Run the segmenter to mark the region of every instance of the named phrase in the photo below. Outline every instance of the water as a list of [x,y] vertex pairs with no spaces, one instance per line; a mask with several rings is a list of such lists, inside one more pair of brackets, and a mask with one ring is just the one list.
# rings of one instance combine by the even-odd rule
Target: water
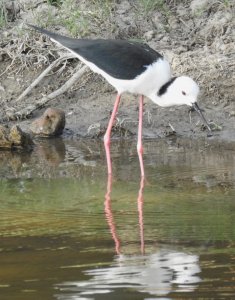
[[0,152],[0,298],[5,300],[12,299],[56,299],[60,300],[123,299],[235,299],[235,156],[234,145],[221,145],[212,141],[201,141],[195,142],[181,139],[173,140],[145,141],[145,165],[147,177],[145,181],[140,181],[138,159],[135,148],[135,141],[113,142],[112,147],[114,178],[107,178],[104,152],[102,143],[95,141],[63,141],[59,139],[48,141],[38,141],[34,151],[30,154]]

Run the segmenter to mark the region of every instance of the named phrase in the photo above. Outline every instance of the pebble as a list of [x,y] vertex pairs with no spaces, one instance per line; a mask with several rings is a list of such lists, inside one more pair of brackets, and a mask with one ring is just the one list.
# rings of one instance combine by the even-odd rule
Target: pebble
[[46,137],[57,136],[62,134],[65,126],[65,115],[64,111],[56,108],[48,108],[43,114],[42,116],[33,121],[30,127],[31,132],[35,135]]

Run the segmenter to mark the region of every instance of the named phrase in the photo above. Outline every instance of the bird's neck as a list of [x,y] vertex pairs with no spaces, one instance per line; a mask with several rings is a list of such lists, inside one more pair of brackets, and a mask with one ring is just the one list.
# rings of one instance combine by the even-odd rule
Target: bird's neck
[[152,101],[160,106],[169,106],[173,105],[173,101],[172,96],[173,95],[169,94],[168,90],[171,85],[175,80],[178,77],[172,77],[159,88],[158,91],[156,91],[149,96],[149,97]]
[[166,95],[168,90],[169,86],[171,86],[171,84],[175,81],[177,77],[173,77],[171,78],[165,83],[160,87],[157,93],[158,96],[160,97]]

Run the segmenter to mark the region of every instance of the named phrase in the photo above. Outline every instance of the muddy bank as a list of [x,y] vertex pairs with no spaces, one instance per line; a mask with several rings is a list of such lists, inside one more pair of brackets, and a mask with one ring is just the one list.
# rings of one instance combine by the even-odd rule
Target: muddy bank
[[[176,3],[172,1],[166,1],[161,6],[159,1],[151,1],[154,5],[147,7],[145,1],[105,1],[98,7],[88,1],[72,1],[71,11],[66,0],[62,6],[54,6],[36,1],[21,0],[18,13],[0,30],[0,99],[2,106],[0,118],[6,122],[7,117],[25,108],[37,103],[43,96],[56,90],[71,77],[78,63],[77,59],[71,59],[64,61],[45,77],[29,94],[18,102],[16,98],[36,79],[43,70],[62,54],[61,49],[44,37],[27,28],[26,22],[40,25],[67,35],[90,37],[137,39],[148,43],[151,47],[164,54],[171,63],[173,75],[179,75],[183,74],[193,77],[200,85],[201,93],[198,101],[207,119],[215,124],[218,129],[212,139],[235,141],[235,98],[234,94],[235,86],[235,59],[234,44],[235,34],[234,1],[219,2],[211,1],[180,1]],[[79,81],[64,93],[33,112],[29,120],[23,120],[19,114],[18,124],[27,130],[32,120],[40,115],[46,108],[51,106],[64,110],[66,114],[66,129],[63,136],[82,137],[101,137],[105,130],[114,101],[116,91],[99,76],[90,72],[86,72]],[[189,115],[187,107],[160,108],[146,99],[144,118],[144,138],[157,138],[172,135],[172,126],[179,136],[199,138],[206,136],[199,118],[195,112]],[[123,96],[114,131],[115,136],[129,136],[136,135],[137,130],[138,102],[135,96],[127,94]],[[76,18],[71,21],[72,12],[79,11]],[[64,20],[70,21],[73,26],[69,26]]]

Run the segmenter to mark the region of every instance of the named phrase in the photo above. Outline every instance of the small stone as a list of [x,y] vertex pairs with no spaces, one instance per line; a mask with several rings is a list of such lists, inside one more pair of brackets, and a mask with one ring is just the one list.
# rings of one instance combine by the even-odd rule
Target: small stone
[[62,134],[65,126],[65,115],[64,111],[61,110],[56,108],[48,108],[43,114],[43,115],[34,121],[32,123],[30,127],[31,132],[35,135],[46,137],[57,136]]
[[155,35],[155,31],[151,30],[146,32],[145,31],[144,38],[146,41],[151,41],[154,37]]
[[176,54],[180,54],[186,52],[187,52],[187,48],[182,46],[180,46],[176,48],[175,52]]
[[162,40],[164,42],[169,42],[170,40],[169,36],[164,36]]
[[126,13],[130,10],[131,6],[129,2],[127,1],[121,1],[118,7],[118,14],[124,14]]
[[171,30],[177,29],[179,27],[179,23],[177,19],[178,18],[176,18],[172,16],[172,18],[171,16],[168,20],[169,25]]
[[87,131],[88,136],[94,137],[98,137],[100,135],[101,131],[101,124],[99,123],[95,123],[91,125],[90,125]]
[[12,144],[10,140],[9,139],[9,129],[6,127],[2,125],[0,125],[0,148],[11,148]]
[[232,111],[229,113],[230,117],[234,117],[235,115],[235,111]]
[[210,1],[208,0],[193,0],[190,5],[190,10],[191,8],[192,13],[196,13],[202,10],[208,5]]

